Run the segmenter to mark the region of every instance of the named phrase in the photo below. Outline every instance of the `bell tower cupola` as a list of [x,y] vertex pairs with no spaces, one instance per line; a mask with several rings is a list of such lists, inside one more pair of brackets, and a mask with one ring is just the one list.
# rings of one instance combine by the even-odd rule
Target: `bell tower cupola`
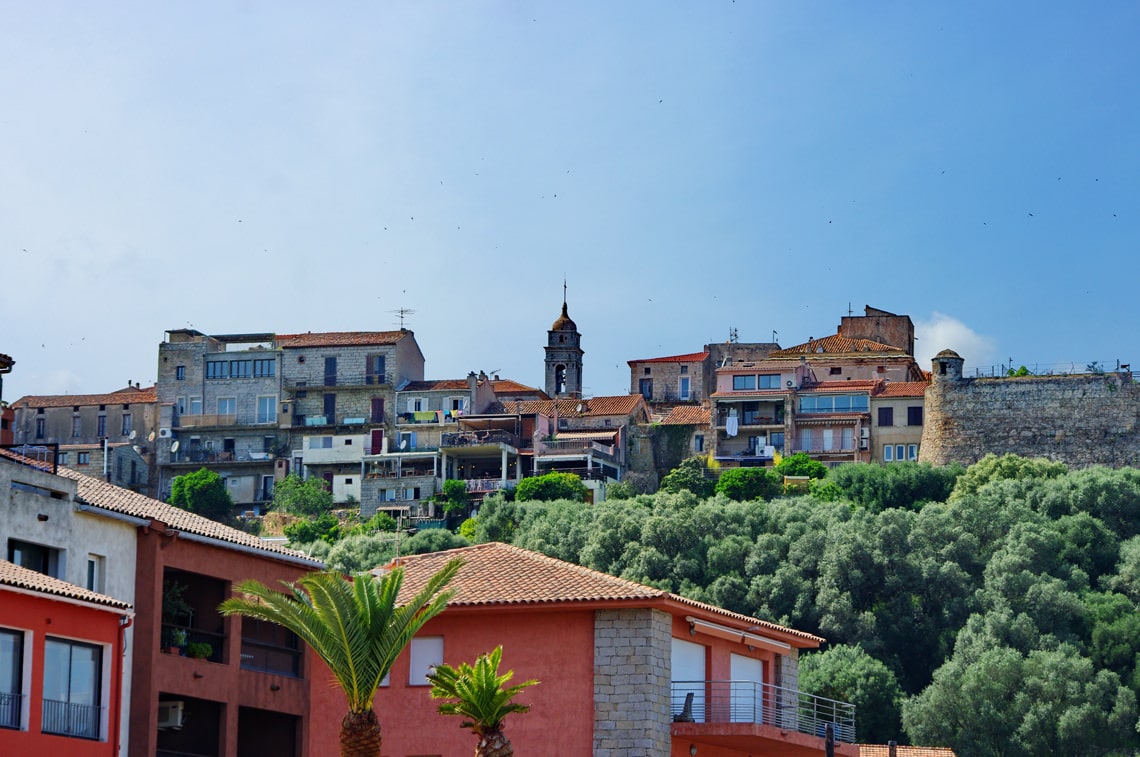
[[548,343],[545,349],[545,391],[551,398],[577,398],[582,396],[582,357],[584,353],[580,345],[580,335],[574,322],[569,316],[566,298],[566,285],[564,281],[564,298],[561,313],[548,332]]

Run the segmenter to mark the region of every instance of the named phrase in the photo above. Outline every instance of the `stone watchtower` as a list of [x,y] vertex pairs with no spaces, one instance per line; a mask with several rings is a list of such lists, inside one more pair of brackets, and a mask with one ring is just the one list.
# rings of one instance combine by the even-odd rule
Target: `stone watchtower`
[[574,322],[568,316],[564,286],[564,299],[561,314],[548,332],[548,344],[545,348],[545,391],[551,398],[577,398],[582,396],[582,357],[584,353],[580,346],[580,335]]
[[933,382],[960,381],[963,377],[964,359],[951,349],[944,349],[935,356],[932,361],[932,378]]
[[918,461],[944,466],[953,460],[951,449],[963,433],[959,419],[953,411],[958,393],[957,388],[968,382],[963,382],[964,359],[951,349],[944,349],[932,359],[932,380],[925,393],[925,414]]

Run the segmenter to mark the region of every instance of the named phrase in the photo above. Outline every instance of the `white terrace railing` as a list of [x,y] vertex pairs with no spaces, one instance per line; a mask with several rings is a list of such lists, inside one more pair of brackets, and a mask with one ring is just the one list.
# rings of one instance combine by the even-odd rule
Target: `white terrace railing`
[[824,737],[828,725],[832,725],[835,740],[853,744],[855,740],[855,709],[854,705],[764,683],[751,681],[674,681],[671,690],[671,714],[675,722],[720,723],[749,723],[773,725],[779,728]]

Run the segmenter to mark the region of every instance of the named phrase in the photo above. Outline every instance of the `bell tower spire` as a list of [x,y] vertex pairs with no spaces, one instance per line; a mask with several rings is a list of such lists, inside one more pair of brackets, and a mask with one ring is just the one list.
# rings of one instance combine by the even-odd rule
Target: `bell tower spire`
[[567,286],[565,278],[563,284],[564,294],[561,314],[548,332],[548,343],[545,349],[545,392],[553,398],[577,398],[582,396],[582,357],[584,353],[580,346],[580,335],[574,322],[568,315]]

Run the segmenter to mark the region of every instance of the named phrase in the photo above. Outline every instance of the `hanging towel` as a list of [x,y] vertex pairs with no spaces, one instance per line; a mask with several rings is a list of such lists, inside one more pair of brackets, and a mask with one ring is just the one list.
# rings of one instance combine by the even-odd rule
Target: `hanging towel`
[[737,416],[729,416],[726,420],[726,434],[730,437],[735,437],[738,432],[738,420]]

